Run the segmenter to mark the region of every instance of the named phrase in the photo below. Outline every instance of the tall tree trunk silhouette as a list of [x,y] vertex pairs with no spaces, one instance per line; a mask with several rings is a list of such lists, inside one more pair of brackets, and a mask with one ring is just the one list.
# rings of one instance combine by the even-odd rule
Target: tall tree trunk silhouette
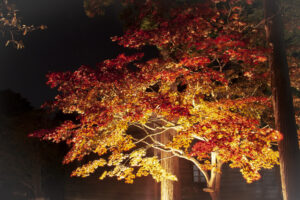
[[297,135],[297,131],[290,85],[289,72],[285,50],[284,37],[284,29],[279,6],[279,0],[264,0],[265,21],[266,33],[268,44],[272,49],[272,52],[270,56],[270,63],[272,83],[273,106],[274,112],[276,129],[280,131],[283,135],[283,139],[278,142],[280,158],[280,169],[282,186],[283,200],[300,200],[299,179],[299,149]]

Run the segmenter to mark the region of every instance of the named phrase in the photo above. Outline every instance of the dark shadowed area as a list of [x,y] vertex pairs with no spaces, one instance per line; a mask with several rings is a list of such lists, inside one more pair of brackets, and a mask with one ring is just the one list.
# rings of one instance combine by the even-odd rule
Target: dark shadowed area
[[48,72],[55,71],[60,71],[73,70],[83,65],[88,65],[92,66],[102,60],[114,57],[120,53],[122,48],[115,43],[111,42],[110,37],[122,34],[122,26],[119,18],[120,6],[116,4],[108,8],[106,15],[93,18],[89,18],[85,15],[82,0],[17,0],[16,5],[19,10],[19,14],[23,19],[24,24],[32,25],[45,25],[49,28],[43,31],[35,31],[25,36],[23,39],[25,46],[23,50],[18,50],[12,47],[6,47],[2,43],[0,47],[0,90],[9,89],[19,93],[30,101],[35,107],[39,107],[45,101],[53,98],[55,92],[45,85],[46,80],[45,76]]

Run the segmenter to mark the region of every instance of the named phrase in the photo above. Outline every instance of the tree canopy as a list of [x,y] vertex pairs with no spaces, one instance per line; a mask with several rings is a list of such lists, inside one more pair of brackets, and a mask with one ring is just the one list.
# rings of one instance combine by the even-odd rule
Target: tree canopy
[[[64,163],[80,160],[91,153],[100,157],[76,169],[71,175],[86,177],[100,167],[108,166],[99,179],[107,176],[122,179],[131,184],[134,178],[150,174],[158,181],[165,179],[177,180],[176,178],[161,167],[159,156],[153,154],[153,150],[171,153],[175,156],[191,161],[199,168],[206,178],[209,187],[214,175],[209,176],[208,171],[218,170],[215,162],[228,163],[234,168],[240,168],[243,176],[249,183],[260,178],[259,170],[263,168],[271,168],[278,163],[278,153],[272,147],[272,143],[280,139],[280,134],[266,125],[262,115],[271,106],[269,97],[265,95],[264,90],[268,84],[268,69],[265,63],[267,50],[261,43],[261,33],[255,26],[243,21],[243,7],[248,6],[252,1],[243,2],[234,0],[223,1],[209,0],[185,3],[181,1],[127,1],[126,16],[128,24],[124,35],[111,38],[124,47],[138,49],[147,45],[155,46],[160,51],[160,56],[146,61],[141,53],[130,55],[121,54],[115,58],[103,61],[95,67],[82,66],[74,72],[56,72],[48,74],[48,83],[52,88],[56,87],[59,93],[52,102],[45,105],[52,108],[61,110],[65,113],[74,113],[78,118],[74,121],[66,121],[55,129],[37,131],[31,135],[56,142],[64,141],[72,147],[64,159]],[[166,133],[170,142],[162,142],[161,137]]]

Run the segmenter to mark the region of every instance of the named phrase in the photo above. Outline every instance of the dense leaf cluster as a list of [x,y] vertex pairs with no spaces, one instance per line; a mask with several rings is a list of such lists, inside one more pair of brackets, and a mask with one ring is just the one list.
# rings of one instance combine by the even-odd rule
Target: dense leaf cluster
[[[251,33],[250,25],[240,19],[244,4],[236,0],[221,1],[209,0],[189,4],[181,3],[178,7],[175,1],[166,8],[162,1],[148,0],[139,2],[134,5],[139,7],[139,16],[127,16],[136,19],[127,29],[124,35],[112,38],[123,46],[138,49],[146,45],[156,46],[161,53],[160,57],[146,61],[141,60],[142,54],[127,56],[123,54],[114,59],[103,61],[95,68],[83,66],[73,72],[56,72],[48,75],[48,84],[52,87],[56,87],[59,92],[54,101],[48,105],[53,108],[61,110],[65,113],[77,113],[77,122],[67,121],[55,129],[36,132],[32,135],[57,142],[65,140],[71,147],[63,162],[67,163],[91,154],[97,154],[100,158],[75,170],[72,175],[87,176],[99,167],[107,166],[107,169],[99,179],[109,176],[127,180],[130,184],[136,176],[145,176],[150,174],[158,181],[167,178],[173,180],[177,179],[161,167],[158,156],[151,156],[151,149],[170,153],[193,162],[201,170],[210,186],[209,170],[216,171],[215,159],[222,163],[229,162],[231,167],[239,168],[247,181],[251,182],[260,178],[258,171],[262,168],[269,168],[278,163],[278,153],[272,149],[272,142],[279,140],[280,134],[271,128],[261,126],[263,112],[270,106],[268,97],[264,96],[263,88],[267,85],[266,77],[268,73],[265,64],[267,50],[260,46]],[[167,133],[171,142],[163,143],[160,138]],[[144,27],[147,19],[148,26]]]

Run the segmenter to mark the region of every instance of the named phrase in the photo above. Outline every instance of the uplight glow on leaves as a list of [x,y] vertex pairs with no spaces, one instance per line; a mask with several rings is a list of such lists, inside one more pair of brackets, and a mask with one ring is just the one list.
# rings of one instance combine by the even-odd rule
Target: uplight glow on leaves
[[[124,47],[139,49],[146,45],[156,46],[161,53],[159,57],[145,61],[141,53],[130,55],[121,54],[114,59],[105,60],[93,68],[84,66],[73,72],[57,72],[49,74],[47,84],[59,91],[54,101],[46,105],[54,109],[59,109],[66,113],[75,113],[77,117],[76,122],[66,121],[53,130],[44,130],[38,131],[32,134],[43,139],[58,142],[64,141],[71,147],[63,162],[69,163],[91,154],[97,154],[99,158],[84,165],[75,170],[71,175],[85,177],[100,167],[105,167],[105,172],[98,178],[113,177],[131,184],[136,177],[151,175],[157,181],[164,179],[176,180],[175,176],[169,173],[160,166],[160,157],[153,155],[153,150],[169,152],[176,156],[193,162],[205,176],[207,183],[211,183],[208,172],[216,168],[213,158],[234,168],[240,168],[242,174],[248,183],[260,179],[259,169],[271,168],[278,163],[278,153],[272,149],[272,144],[280,138],[280,134],[267,126],[262,127],[264,111],[270,109],[270,97],[264,96],[263,89],[267,86],[266,49],[260,46],[253,34],[252,27],[241,20],[243,2],[237,1],[205,1],[193,4],[175,3],[163,12],[164,7],[160,1],[137,2],[139,13],[131,17],[135,17],[135,21],[128,27],[123,36],[118,36],[111,38]],[[170,142],[164,144],[159,137],[164,134],[171,134]],[[151,20],[145,28],[145,20]]]

